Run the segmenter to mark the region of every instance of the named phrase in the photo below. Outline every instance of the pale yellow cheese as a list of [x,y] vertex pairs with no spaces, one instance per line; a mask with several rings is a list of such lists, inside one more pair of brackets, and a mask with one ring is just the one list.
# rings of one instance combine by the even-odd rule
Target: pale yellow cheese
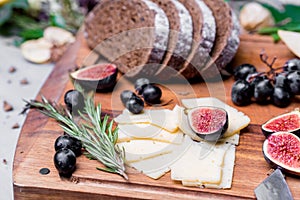
[[182,142],[183,135],[181,131],[178,130],[177,132],[173,133],[171,133],[163,129],[158,127],[151,124],[119,124],[118,127],[119,127],[119,131],[118,142],[128,142],[131,140],[143,140],[141,139],[148,140],[152,140],[152,141],[168,143],[179,144]]
[[124,109],[122,113],[117,117],[113,120],[119,124],[151,124],[158,127],[166,130],[172,133],[172,132],[176,132],[178,129],[178,116],[174,115],[172,110],[165,109],[153,110],[147,110],[145,109],[142,113],[138,114],[134,114],[130,113],[127,109]]
[[234,145],[230,145],[225,154],[224,160],[224,164],[221,170],[222,170],[222,176],[220,184],[205,183],[198,181],[192,181],[186,180],[182,181],[182,184],[185,186],[200,187],[210,188],[221,189],[230,189],[232,185],[232,183],[235,159],[235,151],[236,149]]
[[[161,109],[163,110],[146,110],[141,114],[134,115],[125,109],[115,120],[119,125],[119,129],[118,146],[125,149],[125,161],[127,165],[132,167],[154,179],[158,179],[166,173],[171,170],[171,178],[177,181],[181,181],[184,186],[191,186],[213,188],[229,188],[231,187],[235,157],[235,145],[238,145],[239,139],[239,131],[243,128],[248,125],[249,118],[242,113],[218,100],[214,98],[200,98],[196,99],[186,99],[181,102],[186,108],[176,105],[173,110]],[[208,142],[204,141],[196,135],[189,125],[186,113],[186,110],[200,105],[222,107],[228,112],[229,118],[229,127],[226,133],[226,137],[217,142]]]
[[178,160],[185,152],[191,144],[192,140],[187,136],[183,136],[181,144],[171,144],[158,142],[154,142],[150,140],[132,140],[129,142],[118,143],[117,145],[122,148],[124,147],[125,151],[125,162],[127,165],[132,167],[143,173],[151,178],[156,179],[160,177],[170,170],[169,166]]
[[226,151],[229,148],[230,144],[212,145],[205,142],[193,142],[193,143],[186,153],[175,163],[171,167],[171,176],[172,180],[175,180],[185,182],[195,182],[203,184],[214,184],[219,185],[222,180],[222,174],[223,162]]

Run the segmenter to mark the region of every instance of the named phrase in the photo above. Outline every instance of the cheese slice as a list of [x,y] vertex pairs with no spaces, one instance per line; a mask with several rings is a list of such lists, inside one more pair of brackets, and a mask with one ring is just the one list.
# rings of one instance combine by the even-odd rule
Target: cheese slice
[[141,139],[157,141],[158,142],[173,143],[177,144],[182,142],[181,141],[183,136],[181,131],[177,130],[177,132],[171,133],[170,132],[158,127],[151,124],[118,124],[119,132],[118,142],[125,142],[131,140],[141,140]]
[[183,136],[181,144],[170,144],[158,142],[154,142],[150,140],[133,140],[129,142],[118,143],[117,145],[125,150],[125,163],[129,166],[134,168],[148,176],[154,179],[156,179],[162,176],[171,169],[169,167],[180,158],[185,152],[189,147],[193,141],[187,136]]
[[[215,98],[200,98],[196,99],[186,99],[181,101],[185,107],[176,105],[173,110],[162,109],[160,110],[145,110],[140,114],[132,114],[126,109],[114,120],[118,123],[119,131],[119,135],[117,145],[125,150],[125,163],[129,166],[134,168],[151,178],[155,179],[159,178],[171,170],[171,176],[172,180],[179,181],[185,186],[191,186],[213,188],[229,188],[231,187],[235,157],[235,147],[239,142],[239,135],[237,133],[250,122],[249,118],[242,113]],[[208,142],[198,137],[190,127],[186,113],[188,109],[201,105],[221,107],[227,111],[229,116],[229,126],[224,138],[216,142]]]
[[178,120],[177,115],[174,115],[172,110],[165,109],[153,110],[147,110],[145,109],[142,113],[138,114],[134,114],[130,113],[127,109],[124,109],[122,113],[117,117],[113,120],[119,124],[151,124],[158,127],[166,130],[172,133],[172,132],[176,132],[178,129]]
[[181,101],[185,108],[189,109],[194,108],[200,106],[212,106],[222,108],[226,110],[228,114],[229,123],[228,124],[228,128],[223,137],[228,137],[240,132],[243,128],[247,127],[250,122],[250,118],[242,112],[241,112],[234,108],[228,105],[216,98],[212,97],[208,97],[204,98],[200,98],[184,99]]
[[[118,138],[117,143],[121,148],[125,148],[126,153],[129,153],[135,155],[146,155],[151,156],[150,154],[154,152],[154,153],[161,154],[160,150],[171,144],[181,144],[183,141],[183,136],[184,136],[182,132],[178,132],[177,134],[171,134],[168,132],[162,129],[160,129],[151,125],[149,125],[148,129],[154,128],[157,133],[155,137],[151,137],[147,138],[138,136],[139,132],[136,134],[131,133],[129,136],[128,133],[130,131],[134,132],[137,130],[135,126],[136,125],[119,125]],[[123,126],[127,127],[124,132]],[[131,135],[135,135],[132,138]],[[127,157],[128,161],[129,157]]]
[[227,189],[231,188],[232,184],[233,175],[235,159],[235,155],[236,147],[233,145],[229,145],[229,147],[227,150],[225,154],[224,160],[224,164],[222,168],[222,176],[220,184],[204,183],[200,181],[197,181],[183,180],[182,183],[184,186],[201,187],[209,188],[222,189]]
[[186,153],[175,163],[171,167],[171,176],[172,180],[175,180],[185,182],[195,182],[203,184],[211,184],[220,185],[222,178],[222,172],[224,157],[227,149],[229,148],[230,144],[212,145],[205,142],[193,142],[193,143]]

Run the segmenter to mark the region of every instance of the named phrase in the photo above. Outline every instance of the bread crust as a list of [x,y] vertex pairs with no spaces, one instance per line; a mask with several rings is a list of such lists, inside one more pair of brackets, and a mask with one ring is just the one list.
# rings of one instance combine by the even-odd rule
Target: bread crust
[[[136,76],[141,73],[152,75],[156,72],[158,67],[157,63],[160,63],[164,56],[167,48],[169,29],[169,23],[167,17],[161,8],[149,0],[102,0],[88,15],[85,20],[85,29],[87,41],[90,48],[99,53],[112,62],[118,63],[118,67],[120,71],[128,76]],[[149,65],[153,63],[155,65]]]
[[227,3],[222,0],[213,0],[215,1],[207,0],[203,0],[212,10],[216,20],[217,29],[216,40],[213,48],[211,53],[211,57],[204,68],[201,71],[201,75],[204,79],[208,80],[213,78],[219,75],[226,76],[230,75],[228,67],[226,68],[228,64],[232,59],[236,53],[240,42],[239,37],[239,23],[237,18],[235,14],[232,10]]
[[188,79],[196,79],[209,80],[220,74],[223,76],[230,75],[230,67],[228,64],[232,59],[236,53],[239,45],[239,21],[227,3],[221,0],[127,0],[102,0],[88,15],[85,20],[85,30],[87,42],[91,49],[98,52],[110,61],[116,63],[120,71],[129,77],[154,76],[158,79],[168,79],[174,76],[178,76]]
[[160,79],[169,79],[173,76],[177,76],[177,70],[179,70],[187,58],[191,50],[192,45],[193,29],[193,25],[192,18],[189,12],[183,4],[176,0],[151,0],[156,3],[164,10],[167,15],[170,24],[169,43],[168,51],[162,63],[162,65],[156,74]]
[[194,23],[194,32],[192,49],[186,61],[183,66],[179,71],[179,73],[189,80],[198,76],[199,76],[200,71],[205,65],[210,56],[210,53],[214,44],[215,39],[216,35],[216,24],[215,19],[211,10],[202,0],[178,0],[185,4],[192,14]]

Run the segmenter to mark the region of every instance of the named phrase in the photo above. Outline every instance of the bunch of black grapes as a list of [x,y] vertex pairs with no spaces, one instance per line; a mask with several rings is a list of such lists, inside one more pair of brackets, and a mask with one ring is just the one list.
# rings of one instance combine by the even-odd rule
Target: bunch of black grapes
[[295,95],[300,95],[300,59],[295,58],[287,61],[284,66],[276,69],[273,68],[273,65],[276,59],[275,57],[271,63],[266,62],[268,58],[263,52],[260,55],[261,60],[269,67],[269,71],[263,72],[258,72],[255,66],[251,64],[246,63],[239,66],[234,69],[234,79],[236,80],[232,87],[231,96],[232,100],[235,105],[241,106],[245,106],[255,102],[259,104],[267,104],[271,103],[278,107],[287,107],[291,103],[292,99]]

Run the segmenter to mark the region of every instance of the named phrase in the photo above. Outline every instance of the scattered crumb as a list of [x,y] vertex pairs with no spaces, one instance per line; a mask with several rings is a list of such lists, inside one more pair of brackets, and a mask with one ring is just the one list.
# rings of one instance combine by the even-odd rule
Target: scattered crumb
[[7,160],[5,159],[3,159],[3,164],[7,165]]
[[79,183],[79,178],[74,176],[73,175],[70,179],[71,182],[76,184]]
[[29,84],[29,81],[25,78],[21,80],[20,83],[21,85],[25,85]]
[[3,107],[5,112],[8,112],[13,110],[13,106],[11,105],[6,101],[3,102]]
[[13,82],[10,80],[8,80],[7,83],[10,84]]
[[17,129],[21,126],[17,123],[15,123],[12,127],[12,129]]
[[13,66],[12,65],[9,69],[9,73],[13,73],[16,72],[16,68]]

